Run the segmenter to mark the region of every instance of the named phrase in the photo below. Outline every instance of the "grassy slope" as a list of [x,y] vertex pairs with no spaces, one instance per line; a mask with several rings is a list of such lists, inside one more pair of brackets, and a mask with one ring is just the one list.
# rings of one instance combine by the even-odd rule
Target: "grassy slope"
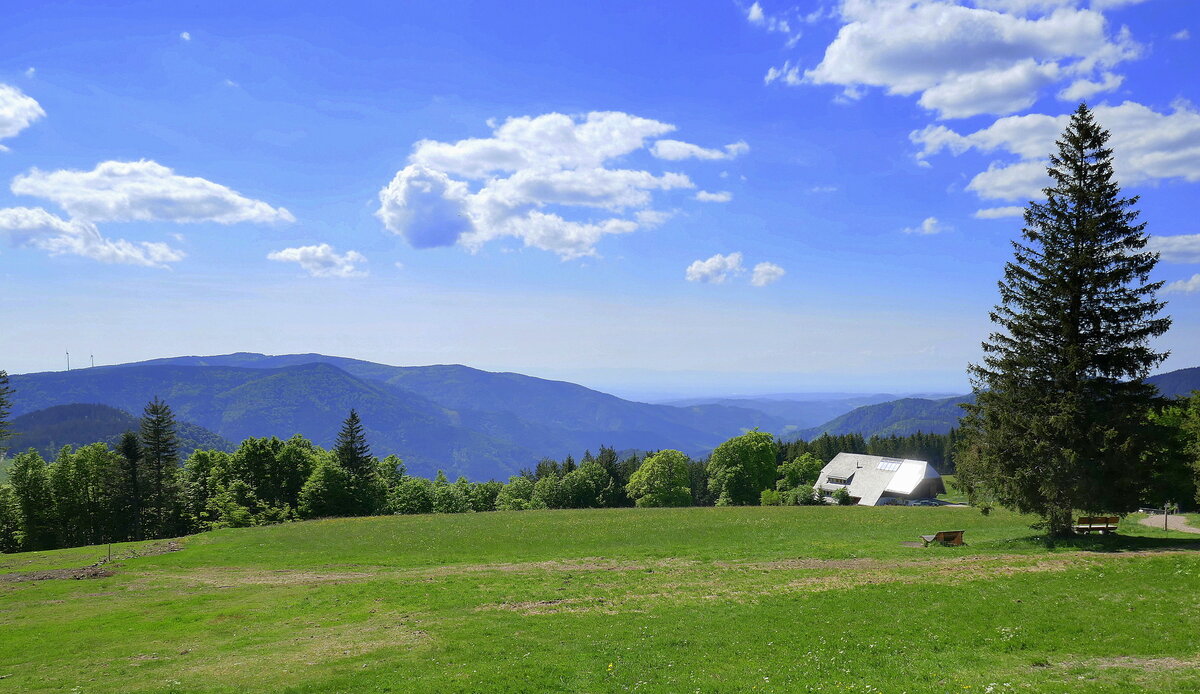
[[[772,508],[558,511],[334,520],[219,532],[188,538],[185,551],[125,561],[115,577],[84,581],[0,582],[0,677],[0,691],[80,691],[705,691],[987,691],[1131,691],[1190,692],[1200,689],[1200,539],[1124,522],[1123,537],[1050,548],[1034,537],[1026,518],[998,511],[987,517],[967,508]],[[89,564],[104,552],[95,548],[0,557],[0,572]],[[966,528],[970,547],[915,549],[899,545],[922,531]]]

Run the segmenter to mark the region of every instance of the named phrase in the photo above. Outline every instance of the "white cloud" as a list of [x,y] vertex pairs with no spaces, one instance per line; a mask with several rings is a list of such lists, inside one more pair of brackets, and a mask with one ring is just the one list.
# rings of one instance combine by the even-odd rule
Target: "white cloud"
[[[985,113],[1006,114],[1030,107],[1047,86],[1064,81],[1075,83],[1066,90],[1072,93],[1109,88],[1120,78],[1111,75],[1112,67],[1138,56],[1141,48],[1124,30],[1112,31],[1096,5],[1087,9],[1070,0],[977,0],[974,7],[940,0],[843,0],[841,7],[842,26],[818,65],[802,74],[791,62],[769,70],[764,80],[843,86],[843,100],[860,97],[863,87],[879,87],[894,95],[918,95],[918,103],[945,118],[959,118]],[[1104,76],[1100,83],[1089,80],[1098,73]]]
[[783,65],[779,67],[770,67],[764,77],[764,83],[768,85],[776,81],[780,81],[790,86],[796,86],[804,83],[804,79],[801,75],[799,65],[793,65],[790,61],[785,61]]
[[760,262],[753,268],[751,280],[751,284],[758,287],[766,286],[782,278],[786,273],[782,267],[776,264],[769,262]]
[[951,228],[943,224],[935,217],[931,216],[923,220],[920,226],[904,228],[903,232],[907,234],[928,235],[932,235],[951,230]]
[[272,261],[297,263],[313,277],[334,278],[348,278],[365,276],[367,272],[358,268],[358,264],[366,262],[366,258],[356,251],[352,250],[340,255],[327,243],[317,245],[288,248],[268,254],[267,258]]
[[747,143],[741,141],[727,145],[722,149],[711,149],[678,140],[664,139],[656,141],[651,149],[651,154],[657,158],[674,161],[692,158],[707,160],[715,160],[732,159],[750,150]]
[[186,31],[182,31],[179,36],[183,41],[191,41],[192,38],[190,32]]
[[732,197],[732,193],[728,191],[709,192],[701,190],[697,192],[694,197],[697,201],[706,202],[712,202],[723,203],[731,201]]
[[974,213],[974,217],[980,219],[996,219],[1012,217],[1022,217],[1026,208],[1019,206],[1002,206],[1004,207],[987,208],[978,210]]
[[1190,31],[1185,28],[1171,35],[1171,39],[1179,41],[1184,41],[1190,39]]
[[26,77],[31,79],[35,76],[36,72],[36,67],[31,66],[26,69],[24,73]]
[[1160,253],[1162,261],[1172,263],[1200,263],[1200,234],[1166,236],[1154,235],[1149,238],[1148,249]]
[[819,185],[808,188],[808,192],[813,193],[831,193],[836,192],[840,189],[836,186],[830,185]]
[[[1054,149],[1056,140],[1068,123],[1069,113],[1055,117],[1041,114],[1003,117],[984,129],[964,135],[942,126],[931,126],[910,135],[911,141],[923,147],[916,157],[922,161],[945,150],[956,155],[972,150],[987,153],[1003,152],[1015,157],[1015,161],[993,161],[986,170],[976,175],[967,187],[983,198],[1016,201],[1041,198],[1041,189],[1050,184],[1044,160]],[[1168,179],[1181,179],[1191,182],[1200,181],[1200,111],[1186,102],[1175,103],[1172,113],[1159,113],[1139,103],[1128,101],[1116,106],[1100,105],[1093,109],[1097,122],[1111,132],[1110,146],[1117,153],[1114,163],[1117,180],[1125,185]]]
[[1163,290],[1163,293],[1187,293],[1200,292],[1200,273],[1194,275],[1190,278],[1185,280],[1179,280],[1166,285]]
[[[608,168],[612,160],[646,148],[648,140],[672,132],[676,126],[619,112],[593,112],[579,118],[557,113],[508,119],[501,124],[490,123],[492,136],[451,142],[417,141],[406,165],[379,194],[380,204],[377,214],[387,230],[402,236],[415,248],[461,245],[473,251],[496,239],[515,238],[529,246],[553,252],[565,259],[596,255],[595,246],[605,235],[627,233],[661,224],[668,214],[650,209],[656,191],[695,188],[689,177],[679,172],[653,173],[645,170]],[[685,142],[657,140],[651,154],[673,158],[714,158],[706,155],[715,151],[721,159],[732,158],[748,148],[740,141],[721,150],[708,150]]]
[[[39,103],[15,87],[0,82],[0,139],[10,138],[15,136],[34,122],[46,115]],[[0,143],[0,151],[7,151],[6,147]]]
[[247,198],[227,187],[202,178],[181,176],[154,161],[141,160],[134,162],[109,161],[100,163],[91,171],[63,170],[44,172],[35,168],[13,180],[11,188],[15,194],[40,197],[54,201],[73,218],[93,222],[114,221],[215,222],[225,224],[244,222],[268,223],[296,221],[285,208],[274,208],[264,202]]
[[38,248],[54,255],[73,254],[106,263],[121,263],[164,268],[167,263],[176,262],[184,257],[183,253],[162,243],[152,242],[133,243],[126,240],[104,238],[92,222],[64,219],[41,208],[16,207],[0,210],[0,227],[13,245]]
[[726,255],[716,254],[705,260],[696,260],[687,267],[685,275],[687,280],[693,282],[716,283],[723,283],[729,278],[743,272],[742,255],[739,251]]
[[1102,76],[1102,81],[1094,81],[1086,79],[1077,80],[1059,92],[1058,96],[1059,100],[1078,102],[1089,98],[1096,94],[1117,89],[1124,81],[1124,77],[1107,71]]
[[795,20],[805,22],[814,21],[820,17],[820,10],[807,17],[799,16],[794,7],[790,9],[788,13],[777,15],[770,15],[765,12],[760,4],[756,0],[746,11],[746,16],[749,23],[770,32],[783,34],[788,36],[787,45],[792,46],[801,38],[801,31],[793,31],[792,21],[785,15],[789,13],[795,16]]

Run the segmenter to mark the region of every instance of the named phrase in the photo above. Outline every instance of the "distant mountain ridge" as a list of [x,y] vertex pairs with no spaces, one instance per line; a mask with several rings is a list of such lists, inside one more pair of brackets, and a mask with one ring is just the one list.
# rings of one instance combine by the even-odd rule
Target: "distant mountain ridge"
[[[963,412],[960,404],[975,401],[972,394],[938,399],[906,398],[862,406],[818,426],[798,432],[800,438],[810,439],[825,433],[840,435],[855,433],[870,436],[908,435],[918,432],[942,434],[957,426]],[[1200,390],[1200,367],[1193,367],[1150,376],[1146,381],[1156,386],[1163,397],[1171,398],[1190,394],[1194,390]]]
[[400,367],[314,354],[272,356],[240,352],[229,355],[159,359],[131,364],[12,376],[15,415],[62,404],[96,402],[135,412],[156,395],[169,402],[179,418],[197,423],[234,442],[250,436],[303,434],[321,445],[329,446],[350,407],[359,410],[376,453],[399,453],[416,473],[431,474],[438,468],[475,478],[506,477],[546,456],[561,457],[608,444],[619,449],[675,448],[700,455],[732,436],[754,427],[776,432],[785,423],[757,410],[711,405],[684,408],[631,402],[574,384],[507,373],[493,373],[456,365]]
[[[475,479],[504,478],[544,457],[558,458],[607,445],[620,449],[654,450],[670,447],[701,456],[728,438],[755,427],[788,438],[813,438],[821,433],[906,434],[918,431],[943,433],[955,425],[967,396],[934,399],[904,398],[878,402],[885,394],[861,395],[868,403],[856,408],[848,399],[803,401],[772,398],[730,398],[672,405],[633,402],[575,384],[510,373],[489,372],[460,365],[402,367],[318,354],[267,355],[237,352],[229,355],[179,357],[70,371],[11,375],[15,416],[62,405],[96,403],[135,413],[156,395],[169,403],[181,421],[191,422],[235,443],[249,436],[291,436],[298,433],[329,447],[350,407],[359,410],[375,453],[401,455],[414,473],[431,476],[437,469]],[[1170,396],[1200,388],[1199,367],[1162,374],[1148,379]],[[821,408],[834,408],[839,413],[816,426],[803,427],[802,422],[813,421]]]

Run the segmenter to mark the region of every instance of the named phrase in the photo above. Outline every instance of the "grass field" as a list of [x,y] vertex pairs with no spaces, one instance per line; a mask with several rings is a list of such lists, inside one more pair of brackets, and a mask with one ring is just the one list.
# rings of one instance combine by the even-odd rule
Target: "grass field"
[[[3,581],[6,574],[83,566],[99,560],[107,548],[87,548],[0,557],[0,692],[240,692],[450,692],[454,691],[833,692],[1200,692],[1200,538],[1123,522],[1121,536],[1048,546],[1020,515],[949,508],[756,507],[525,512],[330,520],[212,533],[182,539],[182,551],[119,560],[111,577],[82,580]],[[968,547],[922,549],[900,544],[938,529],[965,529]],[[118,557],[162,546],[113,547]]]

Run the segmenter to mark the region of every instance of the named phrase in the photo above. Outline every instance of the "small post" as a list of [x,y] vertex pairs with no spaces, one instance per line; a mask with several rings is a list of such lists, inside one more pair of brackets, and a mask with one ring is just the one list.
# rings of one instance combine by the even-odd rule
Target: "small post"
[[1168,518],[1170,510],[1170,506],[1169,502],[1164,502],[1163,514],[1164,516],[1164,530],[1168,530]]

